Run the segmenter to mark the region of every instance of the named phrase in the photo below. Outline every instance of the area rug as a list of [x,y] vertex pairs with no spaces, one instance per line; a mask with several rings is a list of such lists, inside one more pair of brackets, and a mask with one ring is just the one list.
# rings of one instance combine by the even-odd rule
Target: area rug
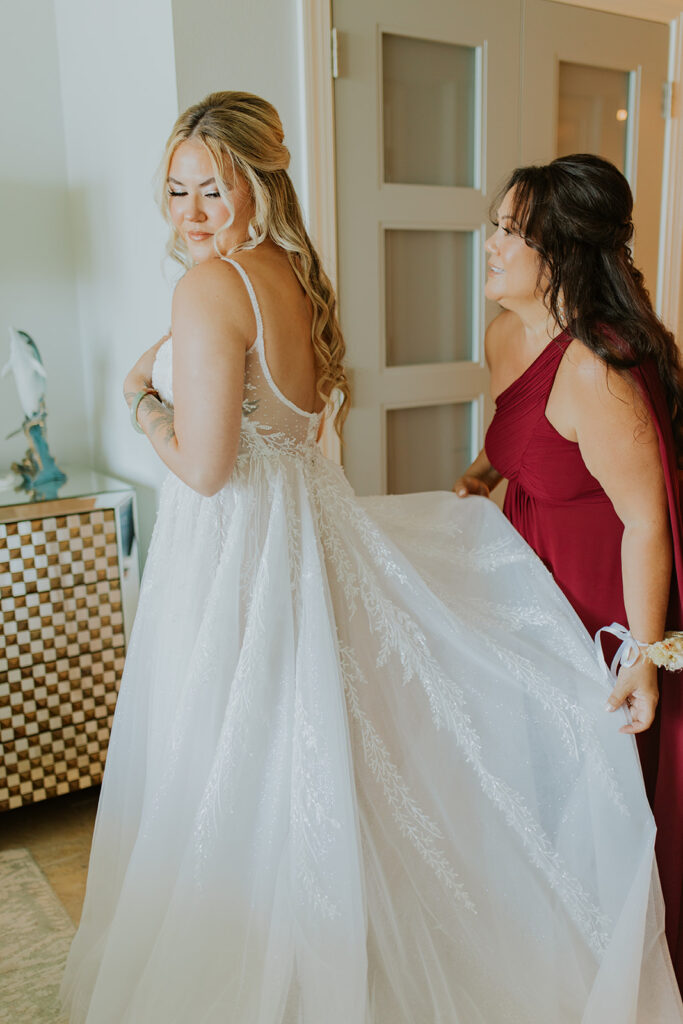
[[61,1013],[57,998],[63,968],[75,929],[66,911],[29,852],[23,848],[0,852],[0,1023],[5,1024],[67,1024],[66,1017]]

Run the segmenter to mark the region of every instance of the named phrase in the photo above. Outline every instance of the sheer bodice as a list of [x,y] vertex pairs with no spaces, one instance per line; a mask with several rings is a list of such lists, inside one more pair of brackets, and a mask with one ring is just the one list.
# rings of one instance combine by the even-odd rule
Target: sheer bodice
[[[316,442],[321,415],[301,410],[282,393],[273,379],[266,357],[262,315],[251,281],[241,265],[233,260],[225,260],[238,271],[246,287],[253,307],[257,328],[256,338],[246,354],[240,453],[244,454],[256,450],[267,451],[269,447],[285,453],[302,454]],[[173,405],[172,362],[172,341],[170,337],[159,349],[154,367],[153,384],[166,404]]]

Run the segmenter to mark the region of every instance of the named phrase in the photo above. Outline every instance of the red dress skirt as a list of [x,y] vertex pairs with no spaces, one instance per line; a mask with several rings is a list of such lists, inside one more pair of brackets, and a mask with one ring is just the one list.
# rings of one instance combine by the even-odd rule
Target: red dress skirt
[[[489,461],[509,482],[504,507],[505,514],[549,569],[590,633],[614,621],[626,624],[621,567],[622,524],[604,490],[584,464],[578,444],[565,439],[550,423],[544,413],[557,370],[572,337],[565,332],[549,343],[528,369],[497,397],[495,414],[486,436],[485,447]],[[683,991],[683,675],[663,674],[658,714],[653,728],[637,737],[645,781],[658,827],[657,856],[666,909],[666,932],[679,983]],[[674,561],[667,629],[683,629],[683,561],[681,503],[674,440],[665,397],[655,367],[647,364],[631,372],[657,428],[667,488],[674,550]]]

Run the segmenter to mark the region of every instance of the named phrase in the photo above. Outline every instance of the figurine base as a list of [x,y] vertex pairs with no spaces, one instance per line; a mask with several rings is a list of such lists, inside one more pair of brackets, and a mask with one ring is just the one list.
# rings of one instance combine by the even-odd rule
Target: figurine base
[[31,493],[33,500],[50,500],[58,497],[58,491],[67,479],[66,475],[59,469],[49,451],[46,432],[46,412],[41,400],[41,409],[35,417],[26,420],[22,427],[31,444],[21,462],[13,463],[11,469],[21,477],[15,491],[25,491]]

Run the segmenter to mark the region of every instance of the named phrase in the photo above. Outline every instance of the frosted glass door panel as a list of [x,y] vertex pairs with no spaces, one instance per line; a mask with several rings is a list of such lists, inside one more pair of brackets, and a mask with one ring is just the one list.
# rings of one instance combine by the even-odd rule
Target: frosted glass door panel
[[475,232],[440,230],[400,230],[390,229],[385,231],[386,355],[386,366],[392,366],[474,360],[474,323],[476,249]]
[[387,493],[403,493],[438,490],[451,490],[453,483],[471,462],[474,418],[475,409],[472,402],[446,404],[388,410],[387,415]]
[[628,174],[629,120],[632,114],[629,96],[630,73],[622,71],[560,61],[557,148],[558,157],[574,153],[593,153],[613,162],[623,173]]
[[382,44],[384,180],[388,183],[475,187],[477,138],[477,59],[476,48],[383,33]]
[[479,0],[475,3],[429,0],[332,0],[333,23],[338,41],[339,73],[334,82],[334,108],[340,313],[347,347],[346,361],[353,374],[354,401],[344,428],[343,467],[358,495],[380,493],[438,486],[450,488],[472,453],[479,450],[493,409],[482,347],[485,325],[497,310],[483,299],[483,240],[496,187],[518,160],[521,17],[522,0]]

